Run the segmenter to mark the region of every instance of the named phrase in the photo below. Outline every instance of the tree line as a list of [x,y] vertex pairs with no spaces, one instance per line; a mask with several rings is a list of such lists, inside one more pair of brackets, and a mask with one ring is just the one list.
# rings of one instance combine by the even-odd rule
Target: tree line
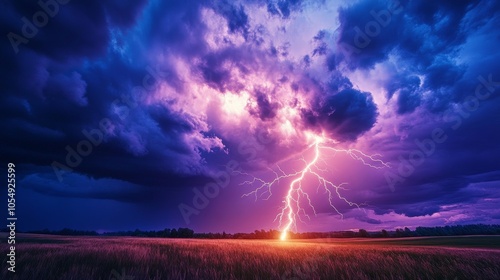
[[[309,232],[303,233],[299,233],[289,232],[288,237],[292,239],[332,238],[351,238],[355,237],[370,238],[394,238],[405,237],[428,236],[446,236],[469,235],[500,235],[500,225],[474,224],[469,225],[438,226],[434,227],[417,227],[415,230],[411,230],[407,227],[401,228],[391,231],[384,230],[378,231],[368,231],[364,229],[360,229],[356,231]],[[281,232],[274,230],[256,230],[250,233],[235,233],[233,234],[224,232],[220,233],[195,233],[194,230],[187,228],[168,228],[157,231],[146,231],[137,229],[134,231],[123,231],[99,233],[95,231],[89,231],[75,230],[66,228],[61,230],[50,230],[46,229],[38,231],[29,231],[26,233],[45,234],[75,236],[122,236],[145,237],[176,238],[226,239],[279,239]],[[1,231],[7,232],[7,227]]]

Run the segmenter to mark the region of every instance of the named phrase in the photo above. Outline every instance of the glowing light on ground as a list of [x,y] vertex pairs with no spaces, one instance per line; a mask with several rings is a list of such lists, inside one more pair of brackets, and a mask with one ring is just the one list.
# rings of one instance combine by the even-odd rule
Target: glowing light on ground
[[276,216],[275,221],[279,219],[279,225],[281,229],[280,240],[286,240],[292,227],[296,227],[297,220],[304,222],[301,217],[305,217],[310,218],[305,209],[302,205],[305,204],[316,215],[317,213],[309,194],[311,181],[305,179],[311,177],[319,184],[318,188],[322,187],[328,196],[328,200],[330,207],[336,211],[342,218],[342,214],[333,203],[334,196],[351,206],[359,207],[361,205],[350,201],[341,194],[339,190],[346,190],[343,186],[348,183],[340,183],[336,184],[323,175],[327,170],[317,165],[321,161],[326,163],[325,156],[338,153],[344,153],[348,155],[353,159],[358,161],[367,166],[378,169],[388,167],[387,163],[379,159],[380,155],[369,155],[357,149],[344,149],[332,147],[336,141],[314,134],[307,135],[312,142],[304,153],[310,150],[314,151],[312,159],[307,160],[302,156],[305,165],[301,170],[294,172],[284,172],[280,166],[277,166],[277,170],[270,169],[275,175],[273,179],[267,180],[253,176],[247,173],[241,173],[252,177],[252,179],[241,184],[256,186],[254,190],[242,196],[249,196],[254,195],[256,199],[267,193],[268,195],[265,200],[269,199],[272,195],[273,186],[278,185],[280,181],[291,180],[288,186],[288,190],[284,198],[281,210]]

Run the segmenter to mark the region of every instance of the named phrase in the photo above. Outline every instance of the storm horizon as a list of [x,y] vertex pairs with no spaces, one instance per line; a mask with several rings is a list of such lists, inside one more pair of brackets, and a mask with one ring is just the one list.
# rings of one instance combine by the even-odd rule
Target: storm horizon
[[1,47],[0,122],[3,128],[0,151],[3,171],[9,162],[15,164],[18,231],[66,228],[97,231],[156,230],[167,228],[190,228],[198,232],[251,232],[262,229],[283,230],[293,213],[292,232],[320,232],[365,229],[371,232],[406,227],[475,224],[500,224],[500,55],[496,48],[500,40],[500,2],[494,1],[318,1],[273,1],[269,0],[227,1],[137,1],[125,5],[115,1],[51,1],[8,1],[0,11]]

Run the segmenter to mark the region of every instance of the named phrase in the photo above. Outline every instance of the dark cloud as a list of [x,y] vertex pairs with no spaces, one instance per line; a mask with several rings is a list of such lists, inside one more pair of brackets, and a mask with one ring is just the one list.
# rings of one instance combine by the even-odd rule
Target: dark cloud
[[45,94],[44,95],[48,98],[62,98],[81,106],[84,106],[88,104],[85,94],[86,90],[86,83],[82,79],[81,74],[74,72],[67,75],[62,74],[58,74],[51,76],[46,85],[44,89]]
[[329,90],[330,90],[334,93],[337,93],[343,90],[348,89],[352,89],[353,85],[349,79],[339,73],[333,73],[328,84]]
[[258,112],[256,112],[260,119],[265,120],[274,118],[276,114],[276,110],[278,109],[278,104],[270,101],[268,95],[265,93],[257,90],[255,94],[258,107]]
[[290,17],[290,16],[292,12],[300,10],[303,1],[301,0],[285,0],[273,1],[269,0],[267,4],[267,9],[268,13],[274,16],[280,16],[285,19]]
[[318,107],[312,111],[303,111],[303,116],[308,126],[325,130],[334,139],[343,141],[350,140],[354,140],[362,134],[370,129],[375,124],[378,113],[376,105],[373,101],[370,93],[359,91],[355,89],[349,88],[328,96],[319,102]]
[[[37,1],[16,1],[12,2],[6,2],[7,7],[3,11],[10,15],[3,18],[7,21],[3,30],[5,34],[12,32],[20,36],[26,37],[28,41],[17,46],[20,52],[31,50],[59,61],[73,60],[86,57],[94,58],[105,53],[107,44],[109,39],[109,31],[106,19],[107,17],[104,6],[108,3],[99,1],[90,1],[83,3],[76,1],[72,1],[64,5],[58,5],[57,8],[51,8],[51,15],[47,15]],[[43,26],[39,27],[33,23],[37,20],[34,16],[41,10],[47,20]],[[28,23],[22,20],[23,17],[27,19]],[[40,15],[39,20],[43,18]],[[15,51],[11,48],[12,53]]]
[[[339,16],[341,24],[338,44],[348,53],[346,57],[348,65],[353,68],[369,68],[387,58],[390,53],[401,54],[405,59],[423,67],[429,67],[437,54],[451,54],[457,47],[465,42],[470,22],[466,16],[475,16],[466,14],[478,5],[478,1],[441,1],[430,4],[426,4],[409,1],[360,1],[355,4],[339,10]],[[491,0],[481,5],[491,5]]]
[[419,77],[408,73],[401,73],[396,75],[391,78],[386,86],[389,100],[397,92],[398,94],[397,99],[397,103],[398,107],[397,112],[400,114],[410,113],[414,111],[420,105],[422,100],[422,96],[421,81]]
[[403,214],[409,217],[413,217],[429,215],[442,212],[444,206],[447,212],[453,208],[458,210],[465,205],[472,205],[478,208],[482,200],[489,199],[497,197],[495,185],[498,185],[500,172],[497,171],[464,177],[450,177],[443,179],[436,179],[430,183],[418,184],[413,185],[409,183],[402,186],[394,193],[387,193],[377,199],[373,200],[372,204],[377,205],[374,209],[377,214],[384,214],[393,211],[399,214]]
[[201,8],[205,7],[201,1],[187,0],[189,1],[152,1],[148,6],[147,14],[140,25],[141,31],[140,44],[139,49],[143,46],[148,46],[153,50],[157,48],[163,49],[166,45],[171,52],[177,55],[197,55],[201,52],[205,51],[206,45],[203,40],[206,27],[201,18],[200,13]]
[[359,217],[355,217],[355,219],[369,224],[373,224],[375,225],[382,224],[382,221],[380,220],[371,218],[367,216],[357,216]]
[[440,88],[453,86],[457,81],[459,81],[464,74],[465,70],[464,67],[458,66],[448,61],[441,62],[437,61],[425,70],[426,78],[424,85],[427,88],[431,90],[436,90]]
[[268,3],[267,6],[267,11],[272,15],[280,15],[280,13],[277,7],[274,3]]
[[[340,26],[338,45],[341,52],[329,54],[327,64],[329,70],[333,70],[342,61],[353,69],[373,68],[377,63],[382,63],[388,59],[390,54],[397,58],[399,66],[404,65],[405,70],[392,77],[391,84],[386,87],[390,98],[398,90],[398,113],[403,114],[412,112],[419,106],[424,105],[433,112],[441,112],[447,109],[452,102],[461,102],[465,96],[464,92],[469,92],[474,90],[465,78],[469,65],[460,62],[460,49],[467,41],[467,37],[471,32],[489,25],[491,22],[498,21],[498,5],[491,1],[441,1],[430,4],[402,1],[360,1],[355,4],[339,10]],[[407,76],[422,76],[421,89],[415,90],[414,83]],[[426,101],[422,101],[422,92],[426,90],[431,91]]]
[[221,92],[228,90],[239,92],[243,87],[238,77],[231,74],[234,69],[237,69],[244,77],[251,72],[251,70],[261,66],[262,61],[256,60],[253,56],[260,56],[265,61],[269,56],[257,50],[253,50],[246,47],[233,47],[231,46],[219,51],[208,52],[199,54],[200,56],[200,63],[196,66],[205,82],[213,88]]
[[[125,103],[124,98],[135,103],[152,91],[133,92],[132,87],[142,86],[144,77],[151,74],[147,67],[147,61],[131,64],[126,60],[136,56],[136,45],[132,44],[126,59],[120,54],[115,53],[110,30],[124,31],[135,23],[146,5],[144,1],[128,5],[112,1],[85,3],[72,2],[59,8],[59,12],[27,44],[19,46],[19,53],[15,56],[8,40],[1,40],[2,57],[6,59],[0,70],[8,82],[2,83],[1,88],[4,93],[1,98],[2,116],[1,123],[12,132],[2,139],[1,158],[13,160],[19,165],[30,164],[49,166],[55,161],[67,165],[67,147],[77,150],[77,145],[88,138],[81,131],[99,130],[100,121],[110,120],[112,132],[103,136],[102,142],[92,148],[91,156],[84,156],[75,171],[96,178],[115,178],[144,185],[165,186],[191,185],[209,180],[195,163],[200,159],[200,152],[187,143],[185,135],[196,132],[197,121],[186,116],[173,113],[168,107],[131,107]],[[167,41],[174,48],[179,45],[184,52],[190,51],[186,46],[195,46],[202,36],[185,36],[192,31],[203,31],[204,24],[199,21],[198,6],[186,2],[152,3],[148,14],[141,21],[145,43],[150,43],[152,47]],[[41,8],[34,2],[19,1],[14,3],[6,2],[2,27],[3,33],[14,32],[21,34],[22,16],[29,17]],[[160,70],[168,75],[168,82],[176,89],[183,88],[178,78],[166,69]],[[125,116],[118,115],[111,105],[118,100],[119,107],[127,111]],[[182,14],[181,18],[171,17],[175,14]],[[157,12],[158,5],[162,5],[161,13]],[[155,76],[156,85],[160,82]],[[193,26],[186,26],[190,21]],[[52,173],[53,179],[58,178]]]
[[115,0],[110,0],[101,2],[105,8],[106,12],[110,19],[112,25],[123,27],[129,27],[134,24],[142,11],[147,2],[146,0],[142,0],[130,2],[126,2]]
[[[500,140],[500,131],[498,130],[500,114],[496,109],[500,103],[498,97],[482,104],[481,109],[462,118],[457,111],[448,111],[450,122],[438,123],[429,123],[427,128],[413,128],[411,135],[406,141],[398,145],[403,151],[397,154],[402,157],[393,161],[392,167],[389,171],[399,175],[398,170],[402,164],[401,158],[406,160],[411,153],[419,149],[415,142],[430,139],[431,131],[436,128],[443,129],[447,138],[445,142],[435,145],[435,152],[426,157],[423,163],[414,167],[413,173],[395,186],[395,191],[391,192],[386,181],[380,183],[380,198],[374,198],[370,203],[388,211],[388,209],[411,216],[429,215],[440,212],[439,206],[451,204],[475,204],[482,199],[491,198],[497,191],[500,178],[500,164],[496,158],[500,157],[500,148],[497,144]],[[491,181],[490,187],[470,187]],[[494,96],[498,96],[498,91]]]
[[421,102],[421,96],[418,92],[407,89],[401,89],[399,92],[397,103],[398,104],[398,108],[397,112],[400,114],[409,113],[413,112],[420,104]]
[[[441,39],[446,39],[451,41],[457,39],[456,35],[452,35],[457,33],[457,28],[467,12],[468,11],[478,4],[479,0],[464,0],[454,1],[449,0],[445,1],[438,1],[431,3],[418,3],[410,0],[406,6],[412,17],[418,22],[435,27],[435,32],[439,35]],[[463,37],[463,34],[459,35]]]
[[223,67],[224,60],[219,56],[213,55],[215,54],[211,54],[206,56],[203,62],[199,67],[202,73],[204,79],[207,83],[213,87],[218,89],[218,90],[224,92],[226,84],[230,78],[229,70]]

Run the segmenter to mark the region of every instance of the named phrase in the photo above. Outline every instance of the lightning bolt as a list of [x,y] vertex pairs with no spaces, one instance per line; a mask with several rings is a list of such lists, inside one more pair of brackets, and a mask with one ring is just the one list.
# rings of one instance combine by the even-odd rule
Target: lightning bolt
[[241,173],[252,177],[252,179],[241,183],[247,185],[257,186],[254,190],[243,195],[244,197],[254,195],[256,200],[266,194],[268,195],[262,199],[267,200],[272,196],[272,187],[284,179],[292,180],[289,185],[287,193],[283,201],[283,205],[276,217],[274,221],[279,220],[279,226],[281,230],[280,240],[286,240],[289,232],[292,227],[296,227],[296,220],[304,222],[301,217],[311,218],[302,206],[303,199],[306,205],[312,210],[315,216],[317,213],[308,193],[304,187],[306,177],[310,176],[316,179],[318,183],[318,191],[321,186],[328,195],[328,201],[330,206],[343,218],[342,214],[335,206],[333,202],[334,196],[350,205],[359,208],[361,205],[350,201],[340,194],[340,190],[346,190],[343,186],[347,183],[336,184],[324,177],[321,173],[328,171],[317,166],[319,161],[327,162],[323,158],[326,153],[345,153],[355,160],[359,161],[363,164],[372,168],[378,169],[390,166],[379,158],[379,154],[369,155],[357,149],[341,149],[330,146],[336,142],[319,135],[307,134],[308,138],[312,138],[312,144],[309,145],[306,150],[313,150],[314,157],[307,161],[303,156],[301,159],[305,165],[303,169],[299,171],[288,173],[284,172],[278,164],[276,170],[268,169],[274,173],[274,179],[270,180],[265,180],[251,175],[247,173]]

